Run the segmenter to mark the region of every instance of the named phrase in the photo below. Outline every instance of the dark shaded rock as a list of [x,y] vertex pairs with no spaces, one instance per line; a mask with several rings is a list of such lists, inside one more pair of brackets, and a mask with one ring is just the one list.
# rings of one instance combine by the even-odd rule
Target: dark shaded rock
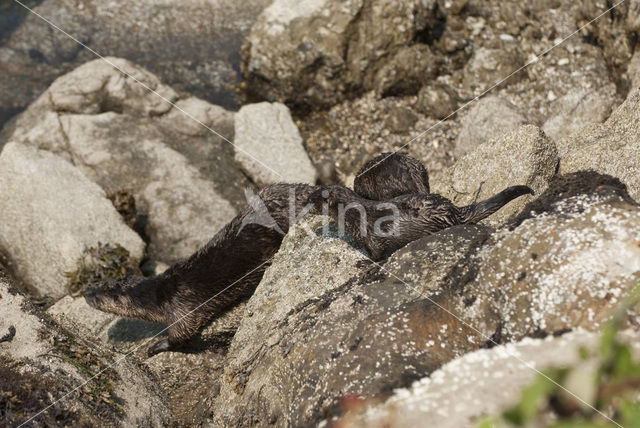
[[389,59],[388,63],[381,67],[374,79],[374,85],[378,94],[382,96],[387,96],[408,95],[417,93],[424,84],[434,79],[438,72],[438,59],[431,51],[428,45],[416,44],[411,46],[400,49]]
[[428,46],[413,43],[419,33],[428,32],[437,24],[435,2],[413,0],[401,3],[385,0],[352,0],[347,2],[331,0],[320,0],[312,2],[301,2],[290,0],[277,0],[260,15],[243,46],[242,68],[250,93],[263,99],[316,107],[333,105],[351,94],[373,89],[385,94],[417,92],[419,85],[434,75],[436,62]]

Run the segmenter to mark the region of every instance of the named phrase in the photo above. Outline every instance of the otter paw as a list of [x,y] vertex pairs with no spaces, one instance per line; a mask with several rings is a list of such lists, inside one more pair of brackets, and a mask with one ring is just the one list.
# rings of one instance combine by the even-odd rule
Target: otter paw
[[169,343],[169,339],[164,339],[157,342],[153,345],[148,348],[147,353],[148,357],[150,357],[155,355],[159,353],[170,351],[172,348]]

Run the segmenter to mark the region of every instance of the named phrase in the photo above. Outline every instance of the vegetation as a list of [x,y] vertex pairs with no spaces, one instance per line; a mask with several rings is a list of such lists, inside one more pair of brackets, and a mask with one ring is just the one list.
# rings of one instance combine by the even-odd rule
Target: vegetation
[[624,322],[626,311],[638,301],[638,286],[635,294],[610,324],[605,327],[602,332],[599,349],[591,353],[581,348],[581,362],[572,367],[548,369],[523,391],[520,402],[496,419],[487,419],[480,424],[481,428],[512,426],[550,426],[555,428],[632,427],[640,427],[640,360],[634,358],[631,347],[620,340],[619,331]]
[[75,297],[79,295],[87,287],[107,280],[141,273],[138,267],[131,259],[128,250],[116,243],[115,245],[98,243],[97,247],[92,247],[85,250],[79,268],[75,271],[65,273],[69,280],[67,286],[70,294]]

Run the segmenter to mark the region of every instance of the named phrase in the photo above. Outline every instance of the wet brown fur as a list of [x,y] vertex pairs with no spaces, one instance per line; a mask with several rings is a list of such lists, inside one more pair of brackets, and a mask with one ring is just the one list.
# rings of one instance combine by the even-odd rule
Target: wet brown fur
[[[313,186],[302,184],[276,184],[265,188],[257,194],[277,224],[277,228],[253,222],[254,209],[250,204],[224,227],[201,249],[187,259],[175,264],[162,274],[151,278],[131,277],[108,282],[96,288],[85,290],[85,298],[90,305],[100,310],[130,317],[168,324],[168,339],[160,340],[148,349],[149,355],[180,348],[212,319],[253,293],[290,226],[290,200],[293,193],[296,219],[311,201],[317,212],[325,201],[321,191],[327,191],[334,207],[339,202],[359,202],[366,208],[368,221],[366,227],[373,228],[374,222],[390,213],[377,207],[380,200],[395,204],[401,213],[399,235],[387,238],[361,234],[359,218],[347,211],[347,229],[370,253],[376,261],[409,242],[453,225],[478,221],[495,211],[515,197],[531,191],[523,186],[507,189],[489,200],[467,207],[456,207],[444,197],[429,194],[428,174],[420,162],[405,155],[385,153],[364,165],[354,183],[355,192],[341,186]],[[335,217],[335,211],[332,207],[329,214]]]
[[[457,207],[449,200],[437,194],[406,194],[384,201],[375,201],[366,199],[344,186],[332,185],[334,186],[323,186],[312,194],[309,199],[313,207],[312,212],[327,214],[340,224],[344,224],[345,229],[369,254],[374,261],[381,260],[396,250],[413,241],[456,225],[477,223],[495,212],[512,200],[524,194],[533,194],[533,190],[526,186],[513,186],[484,201],[464,207]],[[390,218],[394,207],[397,214],[395,226]],[[363,207],[365,216],[356,207]],[[381,233],[376,233],[376,223]],[[339,219],[342,215],[344,220]],[[350,204],[353,208],[348,208]]]
[[[253,207],[248,206],[224,227],[202,248],[186,260],[176,263],[162,274],[152,278],[132,277],[108,282],[97,288],[85,290],[85,298],[90,305],[101,310],[125,316],[168,324],[168,339],[159,341],[147,350],[149,355],[180,348],[210,320],[252,294],[269,264],[268,262],[278,249],[284,234],[275,229],[249,221],[243,225],[243,220],[254,213]],[[289,228],[289,209],[290,191],[294,196],[296,214],[300,213],[309,195],[317,187],[301,184],[277,184],[264,188],[258,195],[282,232],[286,233]]]

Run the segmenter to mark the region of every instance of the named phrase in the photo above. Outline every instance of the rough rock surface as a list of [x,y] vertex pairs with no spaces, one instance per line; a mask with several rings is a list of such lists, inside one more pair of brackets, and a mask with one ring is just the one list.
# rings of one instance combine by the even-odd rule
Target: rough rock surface
[[233,162],[233,146],[194,120],[232,136],[233,130],[233,115],[221,108],[195,98],[180,99],[171,88],[161,83],[155,75],[122,59],[106,58],[113,64],[175,104],[176,108],[124,75],[103,60],[92,61],[59,78],[16,120],[10,140],[56,153],[66,158],[108,193],[128,189],[132,191],[139,214],[148,218],[146,232],[150,239],[149,256],[171,263],[189,255],[212,237],[236,212],[236,208],[245,202],[241,189],[249,183]]
[[152,342],[166,336],[166,326],[117,316],[100,312],[88,306],[82,297],[76,298],[66,296],[48,309],[47,313],[68,330],[99,341],[105,346],[116,349],[119,353],[130,353],[132,358],[137,358],[156,378],[155,391],[161,391],[168,399],[166,405],[170,406],[175,422],[184,425],[197,425],[209,418],[206,408],[199,403],[213,392],[219,390],[222,379],[224,356],[232,338],[245,312],[244,303],[223,314],[207,326],[199,337],[194,338],[183,352],[170,352],[147,358],[146,350]]
[[[286,237],[281,249],[249,303],[247,316],[242,322],[230,348],[225,369],[226,379],[213,406],[214,422],[219,425],[239,425],[267,421],[282,425],[306,425],[318,422],[321,415],[339,413],[342,398],[355,394],[371,396],[388,394],[393,388],[404,386],[434,370],[444,363],[471,349],[476,349],[484,343],[476,333],[466,331],[451,314],[438,309],[434,301],[424,298],[436,292],[438,285],[475,246],[487,238],[486,228],[475,226],[459,228],[417,241],[394,254],[384,270],[371,265],[363,271],[363,256],[343,242],[332,238],[308,237],[295,231]],[[306,247],[306,258],[299,254]]]
[[550,109],[555,110],[547,120],[542,127],[543,131],[551,138],[556,141],[569,136],[584,127],[591,124],[604,122],[610,115],[614,102],[610,95],[616,91],[615,85],[611,84],[596,90],[581,89],[571,92],[556,100]]
[[[439,187],[440,193],[449,198],[457,205],[463,206],[485,199],[512,185],[528,185],[538,194],[545,190],[550,179],[554,176],[558,161],[556,145],[535,125],[525,125],[500,137],[486,141],[455,163],[451,170],[450,183],[443,189]],[[498,224],[520,212],[524,206],[534,196],[525,196],[515,200],[491,216],[486,221],[493,224]]]
[[515,341],[527,336],[555,334],[577,328],[596,330],[611,318],[618,305],[628,296],[640,279],[640,208],[628,195],[623,185],[615,179],[593,173],[583,173],[560,177],[540,198],[545,204],[535,200],[516,221],[514,230],[503,230],[492,237],[496,242],[480,250],[479,270],[473,282],[465,286],[465,298],[474,302],[465,308],[465,315],[471,318],[486,319],[489,311],[501,319],[500,334],[502,340]]
[[[595,352],[599,343],[599,335],[581,331],[557,337],[550,336],[544,339],[526,339],[521,342],[475,351],[447,364],[430,376],[414,383],[410,388],[395,390],[393,396],[381,404],[368,406],[364,404],[360,410],[347,415],[339,420],[340,426],[351,428],[360,427],[380,428],[385,427],[430,427],[457,428],[476,427],[485,416],[498,414],[514,405],[520,400],[522,390],[533,382],[537,374],[535,370],[543,370],[549,367],[573,366],[579,364],[588,364],[580,358],[582,348]],[[622,339],[633,344],[638,338],[638,333],[634,331],[621,332]]]
[[[435,1],[412,0],[407,2],[356,0],[346,2],[330,0],[317,0],[301,2],[292,0],[275,0],[258,18],[243,46],[243,73],[248,81],[249,89],[267,100],[324,106],[334,104],[350,92],[374,89],[391,93],[404,92],[407,88],[400,87],[406,82],[415,91],[437,69],[426,45],[411,43],[418,33],[426,28],[429,21],[434,19]],[[419,68],[402,67],[407,58],[411,63],[420,64]],[[390,59],[396,54],[398,62]],[[416,76],[416,70],[425,72]],[[423,54],[414,55],[416,50]]]
[[13,414],[21,415],[13,420],[3,420],[9,425],[16,425],[52,405],[34,420],[34,424],[51,425],[63,425],[136,426],[141,424],[160,426],[168,424],[173,418],[164,396],[157,389],[157,380],[132,362],[107,349],[80,331],[65,329],[32,307],[27,300],[10,285],[5,277],[0,277],[0,331],[3,335],[13,325],[16,334],[10,341],[0,343],[0,359],[2,359],[3,377],[9,374],[12,378],[0,387],[9,396],[27,393],[30,399],[23,399],[23,404],[30,403],[30,407],[23,407]]
[[561,150],[565,153],[560,162],[560,173],[566,173],[590,169],[617,177],[628,186],[630,195],[636,200],[640,200],[640,175],[637,170],[640,163],[640,110],[640,88],[636,88],[629,95],[623,104],[618,107],[604,124],[588,126],[559,143]]
[[289,110],[283,103],[264,103],[244,105],[235,116],[235,159],[247,174],[257,183],[262,186],[280,182],[316,184],[316,171],[305,150],[297,127],[291,117]]
[[[439,1],[436,13],[412,21],[419,30],[413,40],[399,47],[393,44],[373,50],[381,68],[399,50],[414,44],[428,44],[438,67],[438,77],[426,85],[421,100],[416,98],[420,88],[408,96],[378,99],[375,92],[336,104],[346,94],[340,93],[325,97],[334,105],[330,110],[314,112],[304,120],[301,130],[312,161],[318,165],[330,163],[335,165],[338,177],[345,183],[366,159],[385,151],[402,150],[423,161],[435,182],[460,155],[455,145],[462,147],[466,141],[486,141],[486,134],[458,136],[464,131],[467,114],[487,97],[495,96],[516,108],[514,122],[520,124],[548,125],[549,132],[560,138],[552,129],[565,125],[580,129],[582,119],[586,124],[606,119],[606,109],[616,107],[625,97],[633,73],[623,74],[631,58],[636,36],[628,17],[634,16],[636,6],[619,5],[613,14],[606,14],[585,28],[582,35],[577,34],[555,47],[539,60],[535,58],[605,11],[606,3],[591,0],[580,3],[551,0],[518,3],[493,1]],[[484,85],[473,82],[486,74],[482,69],[478,76],[470,72],[470,63],[477,51],[496,52],[518,45],[516,55],[492,55],[492,67],[504,70],[505,75],[492,74],[485,83],[504,77],[519,67],[530,64],[508,80],[476,100],[477,93],[464,85],[466,81],[479,89]],[[291,57],[272,56],[274,67],[293,69],[300,53],[294,50],[307,40],[315,46],[327,42],[330,37],[350,40],[354,32],[318,34],[296,27],[295,20],[283,25],[285,37],[296,37],[297,43],[291,42]],[[451,93],[464,108],[443,123],[433,120],[443,113],[423,106],[434,80],[441,86],[441,94]],[[413,125],[398,132],[385,124],[391,110],[397,107],[414,109],[421,113]],[[313,93],[350,92],[338,85],[326,84],[320,80],[309,84]],[[591,95],[574,105],[575,111],[559,101],[570,101],[571,94],[585,92]],[[270,93],[286,93],[276,85],[258,79],[255,85]],[[369,62],[354,62],[349,70],[367,77]],[[384,0],[364,2],[363,11],[369,8],[383,10]],[[352,57],[349,50],[343,50],[344,55],[336,63],[343,61],[349,66]],[[293,97],[300,95],[303,84],[296,84],[289,91]],[[310,77],[307,68],[295,80],[299,82]],[[346,73],[331,74],[333,81],[347,77]],[[499,121],[500,114],[494,114],[486,125]],[[567,118],[577,113],[583,118],[575,122]],[[404,28],[404,22],[401,17],[396,28]],[[320,61],[316,65],[322,70],[326,63]],[[369,28],[376,28],[378,22],[372,22]],[[254,84],[250,77],[248,83],[250,89]],[[334,6],[327,0],[327,10]],[[330,18],[317,17],[317,22]]]
[[483,143],[514,130],[527,123],[526,119],[518,112],[517,107],[510,102],[497,96],[487,96],[473,105],[460,123],[460,131],[456,140],[455,152],[457,156],[461,156],[475,149]]
[[[239,81],[237,67],[240,60],[240,47],[244,37],[263,8],[269,4],[269,0],[249,0],[239,3],[233,0],[189,0],[176,3],[164,1],[141,1],[107,2],[96,0],[69,1],[65,0],[46,0],[26,4],[57,26],[103,56],[117,56],[131,60],[148,69],[182,93],[188,93],[229,108],[235,108],[237,101],[235,87]],[[95,59],[95,55],[52,27],[41,19],[16,5],[19,13],[1,29],[10,31],[0,42],[0,67],[4,76],[0,81],[0,97],[3,101],[0,111],[0,128],[8,116],[25,108],[50,85],[54,79],[88,61]]]
[[0,246],[9,255],[17,276],[38,294],[59,297],[65,294],[67,279],[64,273],[76,270],[86,248],[95,247],[99,243],[119,244],[128,250],[134,260],[141,260],[145,247],[144,242],[134,231],[127,227],[101,188],[89,180],[81,171],[66,160],[52,153],[17,143],[8,143],[0,155]]
[[423,86],[418,95],[418,100],[416,104],[417,110],[429,116],[439,119],[443,119],[448,117],[454,113],[457,109],[457,94],[448,86],[444,84],[436,83],[438,82]]

